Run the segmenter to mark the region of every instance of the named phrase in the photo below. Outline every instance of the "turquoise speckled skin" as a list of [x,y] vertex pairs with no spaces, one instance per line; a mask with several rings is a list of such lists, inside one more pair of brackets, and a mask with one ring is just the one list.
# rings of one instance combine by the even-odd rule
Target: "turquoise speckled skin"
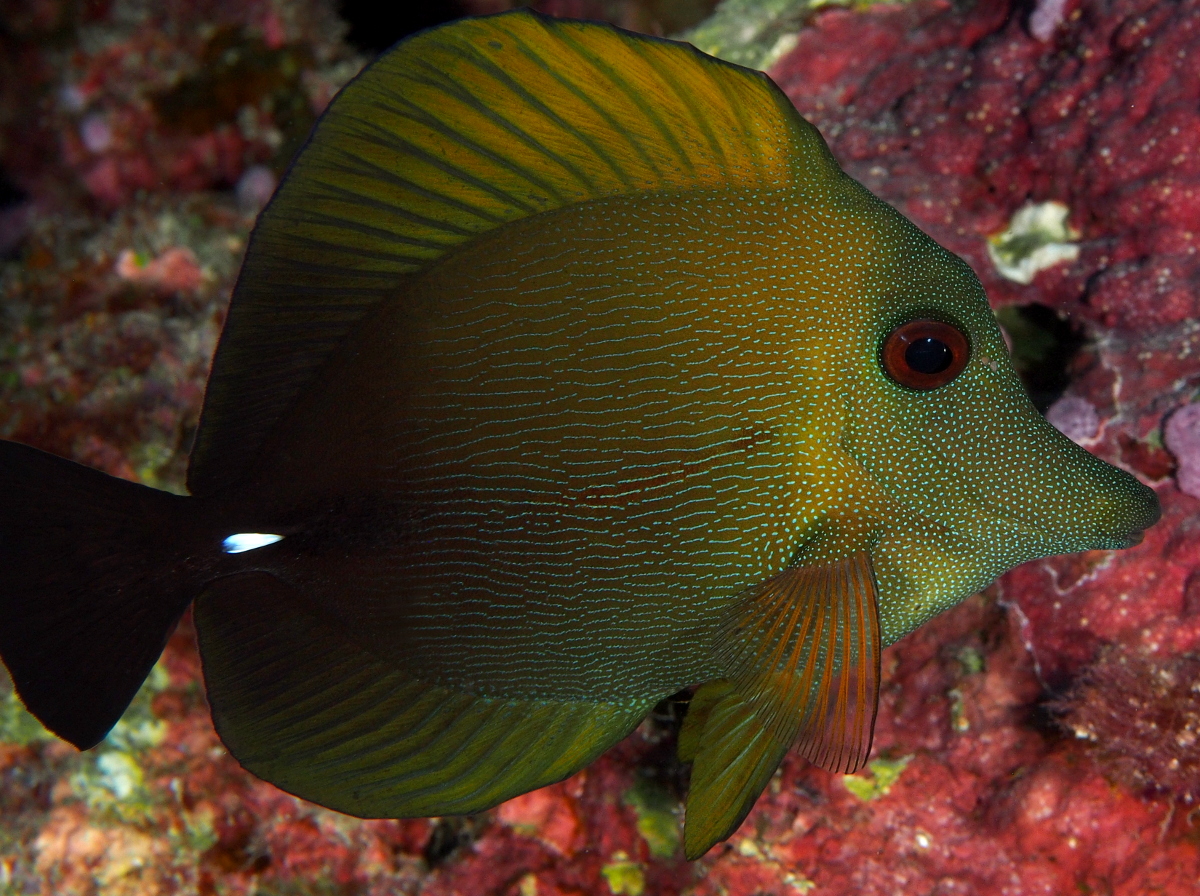
[[[782,192],[658,195],[602,200],[529,219],[457,250],[416,277],[404,298],[377,313],[275,436],[287,453],[269,450],[236,499],[251,507],[320,502],[325,496],[369,488],[383,501],[428,497],[420,551],[377,555],[373,543],[345,554],[333,575],[323,553],[312,568],[280,550],[256,563],[301,589],[331,581],[330,602],[345,622],[379,640],[378,650],[410,658],[430,682],[495,697],[653,701],[719,674],[713,648],[722,608],[734,595],[796,563],[818,563],[867,549],[875,563],[883,638],[890,643],[1021,562],[1051,553],[1124,544],[1131,530],[1149,522],[1145,489],[1127,474],[1100,462],[1050,427],[1024,396],[979,283],[969,268],[844,176],[821,197]],[[972,345],[972,361],[954,383],[925,394],[902,388],[880,369],[879,344],[897,322],[931,313],[963,327]],[[331,479],[330,470],[369,471],[369,483]],[[344,580],[366,576],[354,601],[339,597]],[[279,522],[266,518],[253,529],[273,532]]]

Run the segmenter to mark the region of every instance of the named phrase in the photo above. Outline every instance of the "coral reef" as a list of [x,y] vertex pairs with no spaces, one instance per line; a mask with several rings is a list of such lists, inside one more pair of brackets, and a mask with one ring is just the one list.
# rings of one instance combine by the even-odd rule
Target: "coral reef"
[[1099,430],[1100,420],[1095,408],[1088,400],[1076,396],[1064,395],[1052,404],[1046,411],[1046,419],[1058,429],[1074,441],[1081,443],[1087,443],[1095,437]]
[[1127,651],[1115,646],[1103,649],[1098,657],[1074,683],[1069,692],[1052,704],[1063,724],[1079,738],[1092,742],[1107,771],[1129,787],[1173,799],[1190,806],[1200,797],[1200,657],[1193,655],[1162,657]]
[[[221,749],[206,711],[192,629],[186,617],[127,717],[100,747],[83,755],[48,736],[0,686],[0,891],[70,894],[630,894],[935,894],[1194,893],[1200,885],[1200,850],[1193,826],[1200,635],[1200,504],[1196,498],[1193,412],[1200,385],[1200,84],[1188,66],[1200,47],[1200,6],[1149,0],[985,0],[972,4],[917,0],[905,5],[815,9],[763,30],[757,60],[785,51],[770,71],[853,175],[971,263],[992,295],[1036,402],[1067,433],[1157,488],[1165,517],[1136,548],[1047,559],[1024,567],[886,651],[876,750],[867,772],[845,781],[790,756],[737,835],[696,864],[682,861],[678,809],[688,773],[673,757],[681,702],[667,702],[636,733],[577,776],[472,818],[361,822],[301,802],[249,776]],[[149,484],[179,490],[209,362],[253,217],[311,121],[364,60],[344,43],[334,4],[320,0],[22,1],[0,9],[0,433]],[[541,6],[560,15],[620,15],[622,23],[661,30],[681,26],[651,3],[612,12],[602,0],[549,0]],[[992,261],[997,247],[1017,264],[1045,245],[1060,247],[1010,280]],[[1014,226],[1028,207],[1055,211],[1032,244]]]

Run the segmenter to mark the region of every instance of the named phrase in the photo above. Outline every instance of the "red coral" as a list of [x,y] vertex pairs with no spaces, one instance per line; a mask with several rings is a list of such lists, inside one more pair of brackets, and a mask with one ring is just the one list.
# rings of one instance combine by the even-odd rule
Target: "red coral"
[[[1029,36],[1022,5],[990,0],[967,7],[934,2],[875,9],[865,13],[831,9],[801,33],[797,48],[771,72],[802,112],[822,130],[839,160],[868,187],[896,205],[949,248],[970,259],[996,301],[1040,302],[1109,327],[1161,328],[1178,324],[1200,313],[1200,81],[1191,75],[1191,62],[1200,43],[1200,8],[1192,4],[1118,0],[1083,3],[1064,16],[1049,46]],[[1026,201],[1065,201],[1084,237],[1078,262],[1042,274],[1032,287],[1020,288],[999,278],[985,254],[984,237],[1002,231],[1010,215]]]

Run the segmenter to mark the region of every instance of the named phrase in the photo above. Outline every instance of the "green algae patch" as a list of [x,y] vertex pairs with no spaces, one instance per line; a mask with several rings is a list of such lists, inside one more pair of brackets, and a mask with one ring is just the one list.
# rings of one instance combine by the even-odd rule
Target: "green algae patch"
[[14,690],[6,686],[0,693],[0,742],[22,746],[28,746],[38,742],[55,740],[54,735],[47,731],[38,720],[27,711]]
[[821,8],[832,6],[860,8],[875,5],[871,0],[724,0],[708,18],[694,27],[674,36],[675,39],[686,41],[707,54],[744,66],[766,71],[798,45],[798,34],[810,17]]
[[641,865],[628,859],[627,855],[623,852],[618,851],[611,856],[613,860],[604,866],[601,870],[610,890],[614,896],[642,896],[645,890],[645,877]]
[[680,826],[676,811],[678,804],[674,797],[650,778],[640,778],[631,790],[625,795],[624,802],[634,810],[637,818],[637,828],[654,857],[665,859],[673,857],[679,850],[681,841]]
[[880,759],[870,762],[867,767],[870,775],[857,774],[843,776],[842,780],[847,789],[859,799],[865,802],[871,801],[886,795],[898,780],[913,756],[909,755],[894,760]]
[[725,0],[707,20],[678,36],[702,51],[734,63],[762,70],[767,69],[796,45],[796,35],[804,19],[817,4],[809,0]]
[[93,809],[108,813],[126,822],[147,820],[152,816],[157,797],[146,785],[141,756],[148,750],[161,744],[167,733],[167,724],[153,715],[152,704],[154,696],[169,687],[169,675],[161,662],[155,665],[127,710],[102,742],[94,750],[84,753],[85,762],[70,778],[71,789]]

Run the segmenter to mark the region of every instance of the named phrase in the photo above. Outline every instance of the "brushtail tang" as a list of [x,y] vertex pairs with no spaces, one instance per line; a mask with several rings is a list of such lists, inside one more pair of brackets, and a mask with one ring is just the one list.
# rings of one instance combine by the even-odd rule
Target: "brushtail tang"
[[125,709],[185,608],[193,603],[208,696],[219,736],[245,768],[291,793],[355,816],[394,817],[471,813],[572,774],[630,731],[659,699],[696,685],[678,749],[693,764],[684,835],[687,856],[699,856],[739,825],[789,747],[829,769],[852,772],[867,760],[878,699],[880,649],[1025,560],[1060,552],[1129,546],[1158,516],[1154,493],[1050,428],[1025,397],[979,282],[969,268],[842,172],[817,133],[767,78],[673,42],[518,12],[451,23],[403,41],[370,66],[333,101],[255,228],[213,366],[183,498],[122,481],[12,442],[0,444],[0,651],[24,703],[49,729],[83,749],[99,742]]

